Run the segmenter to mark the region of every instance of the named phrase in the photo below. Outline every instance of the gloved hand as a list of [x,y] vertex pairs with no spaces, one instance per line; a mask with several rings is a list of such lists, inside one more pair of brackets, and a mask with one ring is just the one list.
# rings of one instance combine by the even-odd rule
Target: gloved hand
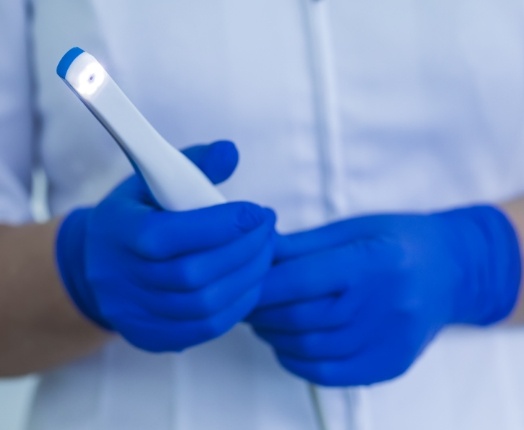
[[[56,244],[57,263],[66,289],[78,308],[89,318],[101,326],[119,333],[133,345],[148,351],[178,351],[220,336],[244,318],[253,308],[259,299],[261,282],[272,264],[275,215],[272,211],[248,202],[230,203],[192,211],[170,212],[157,208],[144,183],[137,175],[133,175],[114,190],[95,207],[76,210],[67,216],[59,229]],[[229,142],[218,142],[211,145],[191,148],[185,152],[215,183],[225,179],[234,171],[238,156],[234,145]]]
[[485,325],[499,321],[509,314],[516,300],[520,279],[520,256],[515,232],[505,216],[492,206],[479,206],[429,215],[385,215],[354,218],[314,230],[281,237],[276,248],[277,261],[265,281],[263,292],[258,308],[248,318],[257,334],[272,346],[281,364],[292,373],[319,384],[331,386],[366,385],[393,378],[405,372],[437,333],[447,324],[464,324]]

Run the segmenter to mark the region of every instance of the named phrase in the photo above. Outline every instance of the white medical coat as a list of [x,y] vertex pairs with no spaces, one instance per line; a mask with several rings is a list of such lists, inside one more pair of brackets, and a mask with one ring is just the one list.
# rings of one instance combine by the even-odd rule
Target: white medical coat
[[[279,229],[290,232],[357,214],[382,211],[433,210],[476,202],[496,202],[520,194],[524,189],[524,4],[517,0],[209,0],[37,0],[3,0],[0,4],[0,220],[17,224],[30,220],[31,171],[39,165],[48,177],[48,202],[52,216],[64,214],[79,205],[94,204],[132,170],[127,161],[100,126],[53,72],[63,52],[77,45],[97,56],[153,125],[176,147],[228,137],[237,143],[242,157],[236,174],[222,189],[229,200],[246,199],[273,207],[279,214]],[[93,355],[44,373],[34,401],[29,430],[83,429],[228,430],[316,430],[306,383],[280,369],[268,348],[242,325],[220,339],[179,354],[146,354],[117,339]],[[451,329],[441,335],[405,377],[370,388],[322,391],[322,401],[332,429],[407,430],[524,429],[524,331],[497,329]]]

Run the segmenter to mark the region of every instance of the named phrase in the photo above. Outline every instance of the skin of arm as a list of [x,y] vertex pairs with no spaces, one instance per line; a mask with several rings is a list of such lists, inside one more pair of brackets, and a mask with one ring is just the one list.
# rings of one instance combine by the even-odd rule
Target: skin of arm
[[18,376],[51,368],[87,354],[101,347],[111,335],[100,329],[82,315],[75,307],[61,284],[54,259],[54,247],[56,231],[60,221],[54,220],[44,224],[30,224],[19,226],[0,225],[0,377]]

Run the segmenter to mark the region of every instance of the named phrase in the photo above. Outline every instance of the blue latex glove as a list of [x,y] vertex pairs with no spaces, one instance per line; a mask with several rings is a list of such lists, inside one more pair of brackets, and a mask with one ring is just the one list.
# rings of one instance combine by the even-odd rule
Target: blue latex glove
[[479,206],[429,215],[385,215],[354,218],[311,231],[281,237],[277,246],[278,260],[265,281],[263,293],[258,308],[248,319],[258,335],[273,347],[281,364],[292,373],[319,384],[331,386],[363,385],[391,379],[405,372],[443,326],[457,323],[485,325],[501,320],[509,314],[516,300],[520,279],[520,261],[518,244],[514,230],[504,215],[493,207]]
[[[230,203],[192,211],[168,212],[156,207],[143,181],[134,174],[114,190],[95,207],[76,210],[66,217],[59,230],[56,245],[57,262],[65,287],[78,308],[89,318],[105,328],[118,332],[131,343],[139,348],[151,351],[178,351],[220,336],[244,318],[253,308],[259,299],[261,282],[272,264],[275,215],[272,211],[247,202]],[[212,145],[189,148],[185,153],[215,182],[226,179],[234,170],[238,156],[234,145],[229,142],[218,142]]]

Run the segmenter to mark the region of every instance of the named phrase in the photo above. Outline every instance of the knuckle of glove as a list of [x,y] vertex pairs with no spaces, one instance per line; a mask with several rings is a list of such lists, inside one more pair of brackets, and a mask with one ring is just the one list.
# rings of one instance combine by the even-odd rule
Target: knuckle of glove
[[212,316],[216,314],[221,310],[222,304],[220,299],[215,296],[217,295],[210,291],[204,290],[196,295],[195,299],[192,305],[192,313],[195,318],[204,318]]
[[381,372],[375,375],[371,375],[369,379],[366,383],[368,385],[375,383],[382,382],[395,379],[406,373],[413,363],[413,359],[407,354],[403,354],[395,357],[384,364],[384,367]]
[[193,260],[189,258],[178,264],[173,274],[173,278],[176,284],[181,287],[188,290],[196,290],[205,287],[207,282],[205,271],[203,265],[199,264]]
[[227,325],[225,319],[220,317],[210,317],[203,323],[199,333],[200,342],[211,340],[217,338],[222,335],[229,330],[230,327]]
[[412,325],[401,330],[398,330],[395,335],[395,340],[393,345],[382,345],[382,348],[392,351],[390,355],[390,360],[383,362],[383,373],[376,382],[393,379],[405,373],[411,366],[429,341],[430,334],[425,336],[423,331],[415,329]]
[[308,359],[317,357],[322,350],[322,346],[321,335],[315,334],[308,334],[304,335],[300,335],[296,337],[294,344],[292,348],[290,348],[290,352],[292,351],[294,355],[304,358]]
[[325,362],[321,362],[315,367],[315,371],[311,378],[312,382],[315,382],[316,384],[328,387],[335,387],[345,385],[350,385],[343,381],[338,373],[331,364]]

